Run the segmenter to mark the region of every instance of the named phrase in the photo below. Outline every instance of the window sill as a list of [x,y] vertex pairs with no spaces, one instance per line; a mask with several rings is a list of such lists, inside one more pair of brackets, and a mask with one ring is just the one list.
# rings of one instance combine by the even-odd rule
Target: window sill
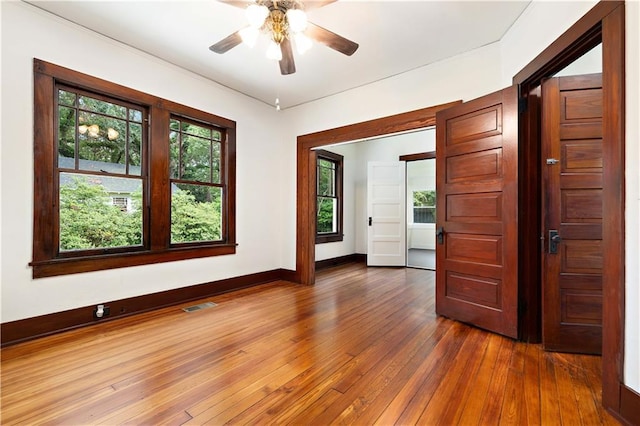
[[343,237],[345,237],[341,234],[330,234],[332,235],[328,235],[316,236],[316,244],[320,244],[334,242],[339,242],[343,241]]
[[142,265],[222,255],[235,254],[237,244],[223,244],[209,247],[178,247],[159,252],[146,251],[89,256],[78,258],[61,258],[42,261],[33,261],[29,265],[33,267],[32,275],[34,279],[39,278],[56,276],[87,272]]

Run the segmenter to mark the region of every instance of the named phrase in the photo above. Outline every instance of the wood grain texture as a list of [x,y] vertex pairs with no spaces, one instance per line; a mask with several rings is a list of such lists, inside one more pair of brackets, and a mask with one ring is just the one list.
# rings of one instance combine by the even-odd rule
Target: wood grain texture
[[[436,309],[439,314],[514,338],[518,338],[518,253],[521,248],[518,239],[518,136],[516,88],[512,86],[436,113],[436,157],[437,167],[436,186],[438,214],[436,228],[444,230],[444,236],[436,251],[436,268],[439,272],[436,287]],[[476,208],[477,200],[489,196],[496,201],[486,204],[495,213],[489,214]],[[477,209],[479,214],[469,221]]]
[[179,305],[28,342],[2,349],[2,424],[111,424],[377,424],[618,424],[602,407],[600,400],[600,357],[547,353],[538,345],[521,343],[434,315],[434,272],[418,269],[372,268],[356,263],[320,270],[315,286],[299,286],[283,280],[206,299],[218,306],[186,314]]

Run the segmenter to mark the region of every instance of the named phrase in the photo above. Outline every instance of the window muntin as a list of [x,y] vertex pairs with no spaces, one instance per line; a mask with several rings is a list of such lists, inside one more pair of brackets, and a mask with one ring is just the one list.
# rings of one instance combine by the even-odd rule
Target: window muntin
[[[145,243],[143,234],[145,218],[142,212],[142,200],[145,195],[144,182],[142,174],[142,121],[146,114],[145,108],[58,84],[57,89],[57,145],[58,159],[57,163],[58,223],[58,249],[60,254],[77,256],[92,250],[108,251],[112,249],[126,247],[141,249]],[[133,203],[130,210],[113,205],[112,194],[129,194],[139,201]]]
[[342,156],[328,151],[321,150],[317,151],[316,184],[317,203],[316,210],[316,243],[342,241],[343,237],[342,232],[342,190],[343,160]]
[[[49,63],[34,58],[34,188],[33,259],[30,263],[36,278],[235,253],[235,122],[230,120]],[[204,223],[207,229],[218,227],[220,232],[201,241],[171,243],[172,195],[169,187],[193,192],[202,191],[206,199],[220,199],[219,217],[211,214]],[[172,182],[170,160],[170,121],[172,117],[185,117],[195,125],[211,130],[211,135],[191,131],[185,132],[186,136],[214,141],[218,145],[211,145],[210,158],[204,162],[197,154],[181,178]],[[140,226],[130,233],[122,232],[127,227],[123,220],[109,219],[110,226],[92,228],[94,233],[105,232],[110,239],[87,238],[90,242],[70,237],[63,223],[90,222],[91,211],[71,221],[65,215],[78,213],[77,202],[68,195],[79,194],[80,190],[92,193],[99,201],[91,204],[99,214],[121,214],[120,218],[133,219],[137,214]],[[133,243],[120,237],[133,235]],[[62,214],[63,224],[62,234],[59,220]],[[65,199],[60,200],[60,188]]]

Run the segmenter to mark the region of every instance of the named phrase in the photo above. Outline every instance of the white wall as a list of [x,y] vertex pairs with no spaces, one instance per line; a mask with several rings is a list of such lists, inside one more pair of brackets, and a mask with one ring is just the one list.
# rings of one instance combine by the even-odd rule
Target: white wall
[[[2,256],[1,260],[2,322],[10,321],[99,303],[232,277],[280,268],[283,263],[278,248],[283,245],[282,220],[283,176],[276,171],[282,168],[283,148],[280,135],[264,131],[274,128],[274,120],[281,119],[273,109],[203,78],[48,14],[24,3],[1,1],[2,58],[1,203]],[[237,254],[32,280],[30,267],[33,211],[33,61],[34,57],[237,121]]]

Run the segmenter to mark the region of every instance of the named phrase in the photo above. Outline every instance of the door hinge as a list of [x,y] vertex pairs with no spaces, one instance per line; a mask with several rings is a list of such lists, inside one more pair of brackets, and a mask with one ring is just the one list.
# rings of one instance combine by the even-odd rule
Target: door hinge
[[528,105],[528,99],[525,97],[520,97],[518,100],[518,111],[519,113],[523,113],[527,111]]
[[559,163],[559,160],[554,158],[550,158],[546,159],[546,164],[549,165],[554,165]]

